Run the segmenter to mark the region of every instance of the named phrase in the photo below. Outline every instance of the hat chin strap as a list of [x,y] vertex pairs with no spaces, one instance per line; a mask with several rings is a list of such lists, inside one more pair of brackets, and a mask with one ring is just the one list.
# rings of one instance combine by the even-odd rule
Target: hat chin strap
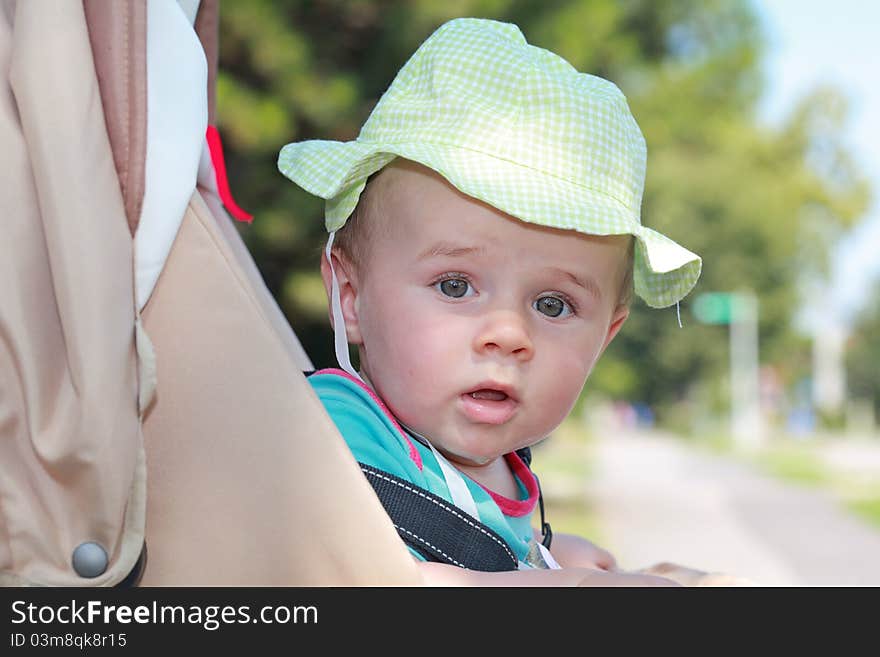
[[331,250],[335,235],[335,231],[329,233],[329,237],[325,249],[326,257],[330,267],[331,273],[331,310],[333,322],[335,353],[339,367],[357,379],[363,382],[363,380],[357,371],[353,368],[350,358],[344,319],[341,306],[340,289],[333,265]]

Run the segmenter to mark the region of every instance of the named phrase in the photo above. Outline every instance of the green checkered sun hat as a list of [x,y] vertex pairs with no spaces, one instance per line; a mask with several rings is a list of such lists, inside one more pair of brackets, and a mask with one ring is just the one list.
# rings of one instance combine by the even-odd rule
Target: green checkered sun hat
[[640,224],[640,210],[646,166],[646,143],[621,91],[608,80],[576,71],[568,62],[551,52],[528,44],[516,25],[481,19],[461,18],[444,23],[413,54],[376,105],[356,140],[349,142],[315,140],[289,144],[280,151],[278,170],[309,192],[326,199],[326,227],[331,233],[341,227],[353,211],[369,176],[398,156],[418,162],[441,174],[460,191],[523,221],[595,235],[632,234],[636,239],[634,266],[634,291],[654,308],[675,304],[691,290],[700,275],[702,259],[661,234]]

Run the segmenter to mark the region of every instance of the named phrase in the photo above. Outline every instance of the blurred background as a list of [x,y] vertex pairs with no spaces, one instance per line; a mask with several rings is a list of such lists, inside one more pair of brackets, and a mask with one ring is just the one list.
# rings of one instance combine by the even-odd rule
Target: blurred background
[[[880,584],[880,566],[869,557],[880,554],[880,285],[880,207],[875,196],[880,180],[880,92],[875,70],[878,4],[841,0],[832,5],[791,0],[431,0],[241,0],[222,2],[217,108],[233,195],[256,219],[240,229],[270,289],[317,367],[335,364],[318,261],[325,238],[322,203],[278,174],[275,163],[281,145],[308,139],[350,140],[407,57],[440,23],[457,16],[487,17],[518,24],[530,43],[556,51],[579,70],[608,78],[623,90],[648,142],[648,167],[642,221],[704,257],[702,278],[680,307],[653,311],[636,299],[628,323],[597,366],[570,421],[536,450],[536,466],[562,530],[581,531],[614,550],[627,568],[667,559],[740,574],[766,584]],[[836,540],[818,540],[840,521]],[[823,563],[822,576],[811,575],[813,560]],[[751,563],[741,553],[763,555]]]

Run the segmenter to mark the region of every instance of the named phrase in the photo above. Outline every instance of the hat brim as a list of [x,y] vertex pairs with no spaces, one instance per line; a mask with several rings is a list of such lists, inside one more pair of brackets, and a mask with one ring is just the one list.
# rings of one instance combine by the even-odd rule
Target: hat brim
[[328,232],[338,230],[354,210],[368,177],[397,157],[413,160],[439,173],[460,191],[523,221],[595,235],[632,234],[637,240],[634,263],[634,291],[650,306],[658,308],[675,304],[692,289],[701,274],[701,259],[662,234],[641,225],[639,219],[622,203],[608,195],[533,169],[474,150],[432,143],[376,144],[357,141],[343,142],[313,140],[286,145],[281,151],[277,166],[282,173],[309,192],[327,200],[325,220]]

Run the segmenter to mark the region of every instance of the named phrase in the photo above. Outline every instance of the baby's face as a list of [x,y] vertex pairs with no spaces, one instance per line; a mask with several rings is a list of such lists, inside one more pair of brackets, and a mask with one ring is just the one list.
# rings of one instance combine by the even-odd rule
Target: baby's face
[[624,236],[592,237],[520,222],[455,190],[440,177],[419,166],[406,163],[382,174],[396,176],[369,219],[385,223],[371,238],[369,251],[357,277],[354,326],[349,322],[349,338],[359,345],[362,370],[394,414],[404,423],[427,438],[449,459],[463,465],[479,465],[545,438],[570,412],[595,362],[628,314],[617,302],[628,242]]

